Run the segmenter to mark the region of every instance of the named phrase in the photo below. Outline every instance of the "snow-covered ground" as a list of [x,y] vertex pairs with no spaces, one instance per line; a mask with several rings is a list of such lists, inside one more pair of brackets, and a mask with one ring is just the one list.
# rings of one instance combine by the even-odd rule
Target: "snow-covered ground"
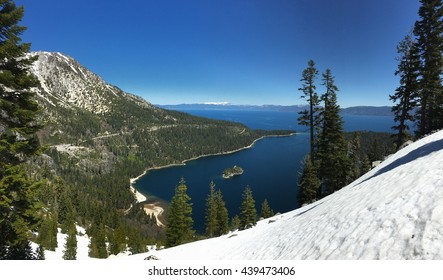
[[[77,260],[93,259],[88,256],[89,248],[88,246],[90,241],[88,236],[85,232],[84,228],[76,226],[77,234]],[[57,242],[58,246],[55,251],[45,250],[45,260],[62,260],[65,248],[64,247],[66,240],[67,234],[61,233],[61,229],[58,227]],[[39,246],[32,242],[32,246],[34,250]]]
[[348,186],[329,196],[308,206],[261,221],[252,229],[232,233],[220,237],[187,244],[164,250],[129,256],[121,259],[143,259],[152,255],[162,260],[175,259],[189,260],[238,259],[412,259],[443,259],[443,130],[409,145],[387,159],[378,166]]

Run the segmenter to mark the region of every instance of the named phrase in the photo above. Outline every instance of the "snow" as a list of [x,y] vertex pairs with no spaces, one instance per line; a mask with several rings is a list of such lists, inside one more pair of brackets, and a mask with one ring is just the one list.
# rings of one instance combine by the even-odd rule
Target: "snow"
[[219,237],[186,244],[168,249],[124,257],[120,259],[143,259],[152,255],[162,260],[176,259],[180,260],[259,259],[263,260],[270,259],[278,260],[299,259],[443,259],[443,131],[440,131],[409,145],[387,159],[378,166],[354,182],[337,192],[321,200],[293,211],[260,221],[251,229],[232,233]]
[[[89,248],[88,246],[90,241],[88,236],[85,232],[85,229],[79,226],[76,226],[77,232],[77,260],[93,259],[88,256]],[[58,246],[55,251],[45,250],[45,260],[63,260],[63,256],[65,248],[64,247],[66,240],[67,234],[61,233],[61,229],[58,227],[57,242]],[[39,246],[34,243],[32,243],[34,250]]]

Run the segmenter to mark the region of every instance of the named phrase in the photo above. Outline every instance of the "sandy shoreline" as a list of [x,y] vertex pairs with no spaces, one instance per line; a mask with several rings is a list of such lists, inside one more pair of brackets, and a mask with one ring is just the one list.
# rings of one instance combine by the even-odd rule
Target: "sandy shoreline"
[[[143,173],[136,177],[130,179],[130,188],[134,195],[138,203],[145,202],[147,200],[146,196],[140,193],[134,186],[135,182],[145,175],[148,172],[152,170],[157,170],[165,168],[180,166],[184,166],[187,162],[210,156],[226,155],[238,152],[247,149],[252,148],[256,142],[265,138],[282,137],[289,137],[294,135],[297,133],[291,133],[287,135],[271,135],[263,136],[254,140],[250,145],[231,151],[218,153],[203,155],[196,157],[190,159],[184,160],[180,163],[169,164],[164,166],[153,167],[146,169]],[[147,215],[154,214],[157,219],[158,226],[164,226],[159,220],[164,211],[162,207],[154,203],[155,204],[145,204],[144,208]]]

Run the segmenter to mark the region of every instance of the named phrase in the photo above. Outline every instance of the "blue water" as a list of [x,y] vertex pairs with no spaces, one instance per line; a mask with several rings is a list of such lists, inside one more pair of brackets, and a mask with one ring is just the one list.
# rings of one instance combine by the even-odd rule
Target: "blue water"
[[[225,110],[182,110],[185,112],[198,116],[206,117],[215,119],[232,121],[242,123],[253,129],[264,129],[268,130],[277,129],[282,129],[295,130],[298,132],[308,132],[307,127],[298,125],[297,123],[298,113],[294,112],[264,111],[247,111]],[[394,125],[392,116],[385,116],[343,115],[344,127],[346,131],[352,131],[363,130],[381,132],[391,132],[391,127]]]
[[[259,141],[251,148],[233,154],[218,156],[211,156],[188,162],[185,166],[173,167],[151,171],[136,182],[136,187],[140,192],[164,201],[170,201],[174,193],[174,189],[181,177],[185,178],[189,196],[192,198],[193,208],[194,227],[199,233],[204,233],[205,200],[209,191],[209,184],[212,179],[218,188],[222,191],[230,216],[238,215],[244,188],[250,185],[256,202],[256,206],[258,213],[262,202],[266,197],[275,212],[286,212],[299,207],[297,196],[298,189],[297,184],[302,160],[308,152],[309,146],[309,135],[303,132],[307,128],[296,125],[297,113],[292,112],[234,111],[195,110],[186,111],[195,115],[225,120],[240,122],[253,129],[287,129],[296,130],[302,133],[289,137],[266,138]],[[362,130],[383,131],[389,132],[392,125],[392,117],[356,116],[343,116],[346,131]],[[241,166],[245,171],[243,175],[227,179],[222,179],[223,170],[236,165]]]

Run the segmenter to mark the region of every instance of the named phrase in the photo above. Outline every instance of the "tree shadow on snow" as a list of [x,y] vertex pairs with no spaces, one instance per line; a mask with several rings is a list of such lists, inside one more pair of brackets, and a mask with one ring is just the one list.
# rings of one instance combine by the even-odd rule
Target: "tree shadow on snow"
[[415,160],[426,156],[432,153],[443,149],[443,139],[441,139],[427,144],[410,152],[404,156],[398,159],[386,166],[377,171],[374,175],[366,179],[359,183],[354,186],[355,187],[363,183],[384,173],[392,170],[402,165],[406,164]]

